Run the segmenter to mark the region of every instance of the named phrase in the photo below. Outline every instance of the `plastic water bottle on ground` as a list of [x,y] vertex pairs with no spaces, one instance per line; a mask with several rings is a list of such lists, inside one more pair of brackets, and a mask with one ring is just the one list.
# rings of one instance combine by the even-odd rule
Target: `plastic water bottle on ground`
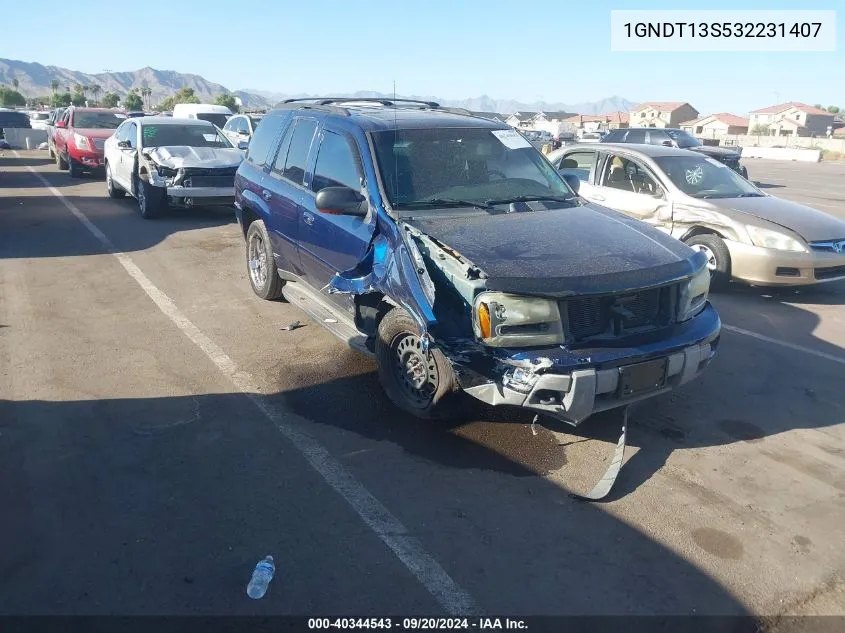
[[272,556],[268,555],[257,564],[247,588],[247,593],[250,598],[255,599],[259,599],[264,596],[274,575],[275,569],[274,561]]

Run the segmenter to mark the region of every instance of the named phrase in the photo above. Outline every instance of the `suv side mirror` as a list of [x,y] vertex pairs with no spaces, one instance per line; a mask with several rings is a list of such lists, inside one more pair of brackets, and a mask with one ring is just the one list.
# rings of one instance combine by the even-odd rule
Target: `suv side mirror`
[[246,140],[242,140],[238,142],[237,147],[240,150],[244,150],[244,151],[248,149],[249,142]]
[[578,194],[580,185],[580,179],[576,175],[572,174],[561,174],[564,180],[575,193]]
[[56,127],[61,129],[65,129],[66,127],[66,125],[64,121],[59,121],[56,123]]
[[363,217],[367,214],[368,208],[367,202],[361,194],[348,187],[338,186],[334,187],[325,187],[318,192],[316,198],[316,207],[322,213]]
[[661,145],[668,147],[674,147],[674,145],[673,141],[669,140],[666,140],[662,141]]
[[117,147],[122,148],[130,148],[131,146],[129,141],[127,140],[121,140],[117,142]]

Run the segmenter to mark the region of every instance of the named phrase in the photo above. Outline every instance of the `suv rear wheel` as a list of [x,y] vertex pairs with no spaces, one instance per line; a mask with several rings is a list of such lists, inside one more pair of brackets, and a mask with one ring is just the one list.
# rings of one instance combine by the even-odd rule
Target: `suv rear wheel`
[[256,295],[266,300],[276,300],[282,295],[283,280],[279,276],[266,226],[262,220],[256,220],[249,225],[246,237],[246,257],[248,269],[248,274],[252,288]]
[[725,243],[719,236],[712,234],[700,234],[687,239],[685,243],[693,249],[704,253],[707,258],[707,266],[711,275],[711,288],[716,291],[726,288],[731,276],[731,260],[730,253]]
[[379,325],[375,344],[379,379],[389,399],[399,408],[419,418],[428,419],[441,419],[453,417],[458,413],[459,388],[450,363],[440,350],[432,348],[428,353],[423,352],[418,325],[403,309],[394,308],[384,316]]

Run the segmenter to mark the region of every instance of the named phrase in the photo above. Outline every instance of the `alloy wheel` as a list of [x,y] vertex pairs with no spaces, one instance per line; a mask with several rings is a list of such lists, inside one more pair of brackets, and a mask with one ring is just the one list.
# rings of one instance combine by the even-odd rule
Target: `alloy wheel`
[[707,268],[712,275],[716,271],[718,267],[715,253],[711,249],[704,245],[700,244],[695,244],[690,247],[694,250],[704,253],[707,259]]
[[253,284],[258,288],[263,288],[267,281],[267,269],[266,252],[261,234],[254,233],[250,238],[248,249],[248,263],[249,271]]

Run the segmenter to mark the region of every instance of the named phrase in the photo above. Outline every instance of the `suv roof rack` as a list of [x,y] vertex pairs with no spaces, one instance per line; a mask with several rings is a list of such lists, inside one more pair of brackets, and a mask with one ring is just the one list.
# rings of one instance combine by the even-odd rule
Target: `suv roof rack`
[[364,98],[350,97],[309,97],[305,98],[297,98],[287,99],[282,103],[296,103],[313,101],[317,105],[325,106],[340,103],[356,103],[360,102],[369,103],[377,103],[386,106],[391,106],[405,104],[415,104],[431,108],[441,108],[440,104],[430,101],[400,98],[374,98],[368,97]]

